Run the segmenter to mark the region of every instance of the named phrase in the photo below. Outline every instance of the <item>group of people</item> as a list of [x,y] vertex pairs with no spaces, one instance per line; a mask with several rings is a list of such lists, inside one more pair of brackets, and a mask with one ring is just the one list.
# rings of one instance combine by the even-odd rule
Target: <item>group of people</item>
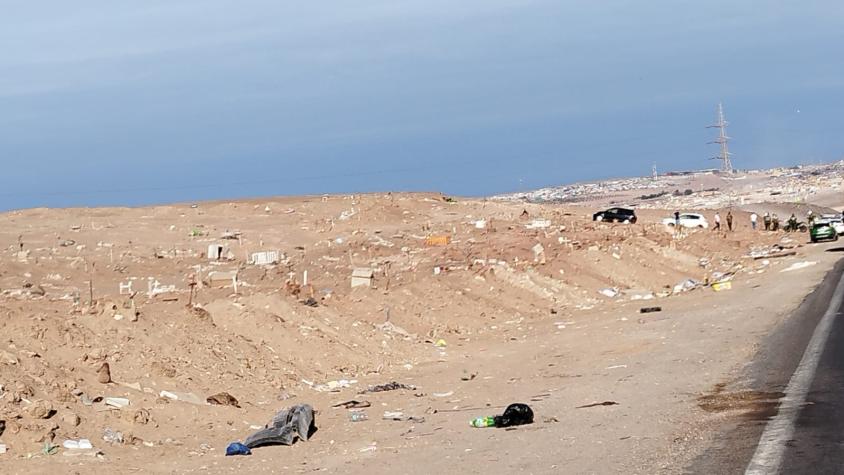
[[[771,214],[766,211],[763,216],[763,225],[765,231],[778,231],[780,228],[780,220],[776,213]],[[799,227],[799,223],[794,213],[792,213],[783,229],[786,231],[797,231]],[[715,213],[713,231],[721,230],[721,215],[717,212]],[[751,228],[756,231],[757,228],[758,216],[755,212],[751,212],[750,218]],[[729,210],[726,216],[727,227],[729,231],[733,231],[733,216]],[[815,222],[815,215],[810,209],[807,214],[807,220],[810,227]]]
[[[771,214],[766,211],[762,218],[765,231],[778,231],[780,228],[780,220],[776,213]],[[794,213],[792,213],[783,229],[788,232],[798,230],[800,225]],[[716,212],[714,216],[714,225],[711,231],[718,231],[722,230],[720,213]],[[733,227],[734,219],[731,210],[726,214],[726,225],[728,231],[733,231]],[[753,230],[757,229],[758,217],[757,213],[753,212],[750,215],[750,223]],[[680,215],[679,211],[675,211],[674,215],[675,223],[675,230],[680,232]],[[810,210],[807,214],[807,219],[810,228],[816,219],[814,213]]]
[[[721,230],[721,220],[720,213],[716,212],[714,219],[714,225],[712,229],[714,231]],[[728,211],[726,218],[727,226],[729,231],[733,231],[733,216],[731,212],[732,211]],[[755,230],[755,223],[754,219],[755,213],[751,217],[751,221]]]

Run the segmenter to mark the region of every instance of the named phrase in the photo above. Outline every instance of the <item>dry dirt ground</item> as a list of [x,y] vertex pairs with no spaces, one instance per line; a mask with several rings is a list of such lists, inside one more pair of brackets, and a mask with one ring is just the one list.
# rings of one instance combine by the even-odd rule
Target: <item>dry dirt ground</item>
[[[3,473],[179,473],[200,472],[457,473],[676,473],[705,448],[720,422],[743,414],[742,405],[712,403],[712,394],[740,397],[743,382],[735,379],[762,339],[796,307],[840,256],[836,243],[809,245],[807,235],[750,231],[747,213],[736,212],[736,232],[692,230],[679,234],[658,223],[669,212],[643,209],[636,225],[594,223],[587,207],[445,199],[433,193],[296,198],[123,209],[26,210],[0,215],[0,421],[5,421],[0,440],[8,449],[0,457]],[[224,457],[226,445],[246,437],[284,407],[306,403],[315,407],[317,431],[308,442],[255,449],[250,457]],[[511,402],[529,403],[536,413],[536,423],[511,430],[469,427],[470,418],[498,414]],[[332,406],[352,399],[369,403],[366,420],[352,423],[349,410]],[[45,455],[45,444],[90,438],[94,451],[58,449]],[[250,265],[250,253],[275,250],[283,254],[277,265]],[[372,286],[350,287],[354,268],[372,269]],[[240,407],[205,404],[206,398],[223,391],[235,397]],[[361,394],[369,386],[395,381],[416,388]],[[88,402],[100,396],[129,399],[121,409]],[[237,271],[237,288],[210,275]],[[98,369],[107,361],[113,383],[98,382]],[[383,420],[385,411],[399,411],[413,420]],[[106,429],[122,433],[122,443],[103,440]],[[223,259],[209,259],[209,245],[223,247]],[[729,278],[731,287],[717,291],[709,284]],[[698,285],[686,292],[681,284],[690,278]],[[639,313],[648,306],[662,307],[657,313]]]

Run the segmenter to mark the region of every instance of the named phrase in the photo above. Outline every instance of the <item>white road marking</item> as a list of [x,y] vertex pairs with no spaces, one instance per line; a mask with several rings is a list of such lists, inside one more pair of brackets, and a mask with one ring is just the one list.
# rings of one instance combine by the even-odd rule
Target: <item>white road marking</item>
[[801,360],[790,380],[776,416],[767,423],[756,450],[746,470],[745,475],[766,475],[779,473],[787,442],[793,437],[796,420],[805,402],[820,359],[839,308],[844,298],[844,275],[842,275],[831,299],[829,307],[815,329]]

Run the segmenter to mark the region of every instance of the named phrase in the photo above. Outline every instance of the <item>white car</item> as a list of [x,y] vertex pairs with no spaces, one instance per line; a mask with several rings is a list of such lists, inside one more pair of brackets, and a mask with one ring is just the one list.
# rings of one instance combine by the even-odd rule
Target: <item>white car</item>
[[[705,229],[709,227],[708,221],[706,219],[703,215],[695,213],[681,213],[679,217],[679,225],[686,228],[700,228]],[[675,226],[675,218],[673,217],[663,219],[662,223],[667,226]]]

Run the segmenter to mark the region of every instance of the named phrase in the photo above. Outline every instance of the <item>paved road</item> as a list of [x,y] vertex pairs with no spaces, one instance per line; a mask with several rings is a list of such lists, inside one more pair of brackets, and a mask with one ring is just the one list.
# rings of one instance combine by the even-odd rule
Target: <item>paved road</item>
[[[840,260],[818,288],[803,303],[792,318],[786,321],[766,342],[747,372],[747,376],[756,381],[754,388],[760,391],[783,391],[787,393],[774,415],[764,413],[755,419],[736,421],[724,430],[715,446],[706,451],[686,472],[693,473],[745,473],[750,463],[759,463],[751,473],[816,474],[844,474],[844,303],[838,300],[844,285],[844,260]],[[816,351],[806,351],[815,345]]]
[[822,353],[804,405],[797,416],[793,435],[787,443],[780,473],[844,474],[844,316],[844,304],[839,303],[831,310],[837,313],[837,317],[832,324],[828,339]]

